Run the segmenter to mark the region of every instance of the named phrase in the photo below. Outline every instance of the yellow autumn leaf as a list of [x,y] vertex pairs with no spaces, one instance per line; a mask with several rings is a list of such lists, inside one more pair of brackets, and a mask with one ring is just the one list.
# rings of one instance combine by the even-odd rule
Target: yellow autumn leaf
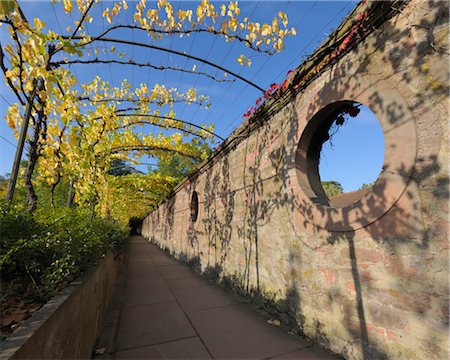
[[66,13],[68,13],[72,12],[73,6],[73,4],[71,0],[64,0],[63,3],[63,8]]
[[39,19],[38,18],[34,18],[33,21],[34,27],[38,29],[39,30],[45,27],[45,23]]

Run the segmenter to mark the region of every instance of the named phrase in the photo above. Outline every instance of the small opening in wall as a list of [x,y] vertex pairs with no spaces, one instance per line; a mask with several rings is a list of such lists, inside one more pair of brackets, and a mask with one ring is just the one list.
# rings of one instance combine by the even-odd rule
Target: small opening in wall
[[326,106],[313,116],[304,130],[297,152],[296,168],[305,173],[302,180],[302,176],[299,177],[302,187],[311,199],[317,204],[340,208],[348,206],[359,200],[372,189],[382,169],[384,158],[384,136],[382,127],[375,115],[369,108],[360,103],[352,101],[340,101]]
[[190,217],[191,222],[196,222],[198,217],[198,211],[199,207],[198,200],[198,195],[196,191],[194,191],[191,198]]

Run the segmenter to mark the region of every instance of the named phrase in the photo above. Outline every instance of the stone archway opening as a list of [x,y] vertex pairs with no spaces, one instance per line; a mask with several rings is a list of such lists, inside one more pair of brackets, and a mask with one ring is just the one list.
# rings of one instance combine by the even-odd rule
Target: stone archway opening
[[301,184],[303,190],[315,204],[335,208],[344,208],[356,202],[370,192],[382,170],[384,159],[384,140],[383,129],[376,116],[369,107],[355,101],[344,100],[329,104],[317,112],[308,123],[300,140],[297,161],[302,161],[305,175]]
[[190,220],[193,224],[194,223],[197,221],[199,209],[198,195],[196,191],[195,190],[192,194],[191,200],[190,211]]

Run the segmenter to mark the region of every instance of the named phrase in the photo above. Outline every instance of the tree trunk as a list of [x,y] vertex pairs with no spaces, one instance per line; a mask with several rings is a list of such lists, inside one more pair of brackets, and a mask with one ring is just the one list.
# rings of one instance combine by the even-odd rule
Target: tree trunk
[[53,207],[55,206],[54,201],[54,196],[55,190],[61,179],[61,175],[58,169],[58,174],[56,182],[51,185],[50,190],[50,201],[51,207]]
[[67,207],[72,207],[75,193],[74,195],[74,180],[71,180],[70,183],[69,191],[68,196],[67,203]]
[[34,187],[32,183],[32,178],[39,155],[38,150],[40,131],[41,133],[41,123],[42,117],[38,115],[38,119],[34,121],[33,128],[33,136],[29,141],[29,145],[28,154],[29,162],[25,172],[25,184],[27,196],[27,210],[30,214],[35,211],[37,206],[37,196],[34,190]]

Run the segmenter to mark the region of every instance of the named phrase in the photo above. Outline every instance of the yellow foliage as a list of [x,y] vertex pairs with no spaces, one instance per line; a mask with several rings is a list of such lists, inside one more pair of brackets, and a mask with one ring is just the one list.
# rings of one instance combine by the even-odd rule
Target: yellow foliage
[[[18,32],[21,42],[20,53],[14,42],[3,47],[9,61],[5,76],[16,89],[23,85],[23,91],[31,92],[37,79],[41,85],[38,90],[33,117],[38,117],[37,108],[42,107],[41,120],[45,119],[45,130],[39,139],[40,155],[38,164],[39,174],[37,180],[53,185],[60,176],[67,176],[75,181],[75,199],[80,204],[98,201],[97,210],[105,215],[111,214],[118,219],[145,213],[153,204],[170,191],[176,180],[165,176],[134,174],[119,177],[108,174],[111,162],[118,158],[132,162],[144,155],[165,159],[173,154],[181,155],[200,160],[206,158],[208,151],[198,145],[214,139],[210,132],[215,129],[212,124],[197,128],[176,119],[173,104],[180,101],[208,107],[209,99],[194,88],[181,92],[164,84],[151,85],[144,83],[135,88],[125,80],[119,86],[113,87],[98,76],[88,83],[80,83],[70,70],[62,66],[54,66],[49,63],[53,54],[47,51],[54,46],[59,59],[65,61],[92,55],[85,44],[93,44],[93,54],[106,53],[105,48],[95,47],[95,38],[88,35],[84,25],[93,21],[94,11],[89,14],[85,13],[91,4],[91,0],[75,0],[77,12],[84,16],[81,24],[74,20],[78,38],[69,39],[51,30],[46,30],[44,22],[36,17],[30,25],[22,18],[15,2],[1,1],[0,18],[7,17],[16,26],[7,28],[11,36]],[[283,49],[285,37],[295,35],[295,28],[287,29],[288,21],[286,14],[279,12],[270,23],[262,24],[240,17],[241,11],[237,1],[215,6],[208,0],[201,0],[194,11],[179,9],[175,13],[172,3],[167,0],[158,0],[156,4],[141,0],[136,3],[133,18],[136,26],[142,27],[155,42],[165,34],[189,35],[193,31],[212,32],[223,36],[227,42],[239,39],[254,49],[271,53]],[[128,9],[127,1],[111,2],[100,14],[110,24],[124,11]],[[9,127],[17,131],[21,124],[24,108],[15,103],[8,108],[5,119]],[[133,101],[139,114],[117,113],[121,102]],[[159,127],[162,132],[146,135],[139,132],[144,124]],[[59,0],[65,13],[73,12],[74,1],[69,0]],[[250,58],[242,54],[235,59],[240,65],[251,66]],[[187,143],[187,132],[196,139]],[[70,36],[73,30],[69,25],[66,29]],[[110,52],[115,54],[115,46],[110,46]],[[125,54],[118,52],[117,56],[121,58]],[[195,63],[191,71],[198,70]],[[169,136],[165,130],[172,131]]]
[[63,0],[63,8],[66,13],[68,13],[72,12],[73,6],[73,4],[71,0]]

